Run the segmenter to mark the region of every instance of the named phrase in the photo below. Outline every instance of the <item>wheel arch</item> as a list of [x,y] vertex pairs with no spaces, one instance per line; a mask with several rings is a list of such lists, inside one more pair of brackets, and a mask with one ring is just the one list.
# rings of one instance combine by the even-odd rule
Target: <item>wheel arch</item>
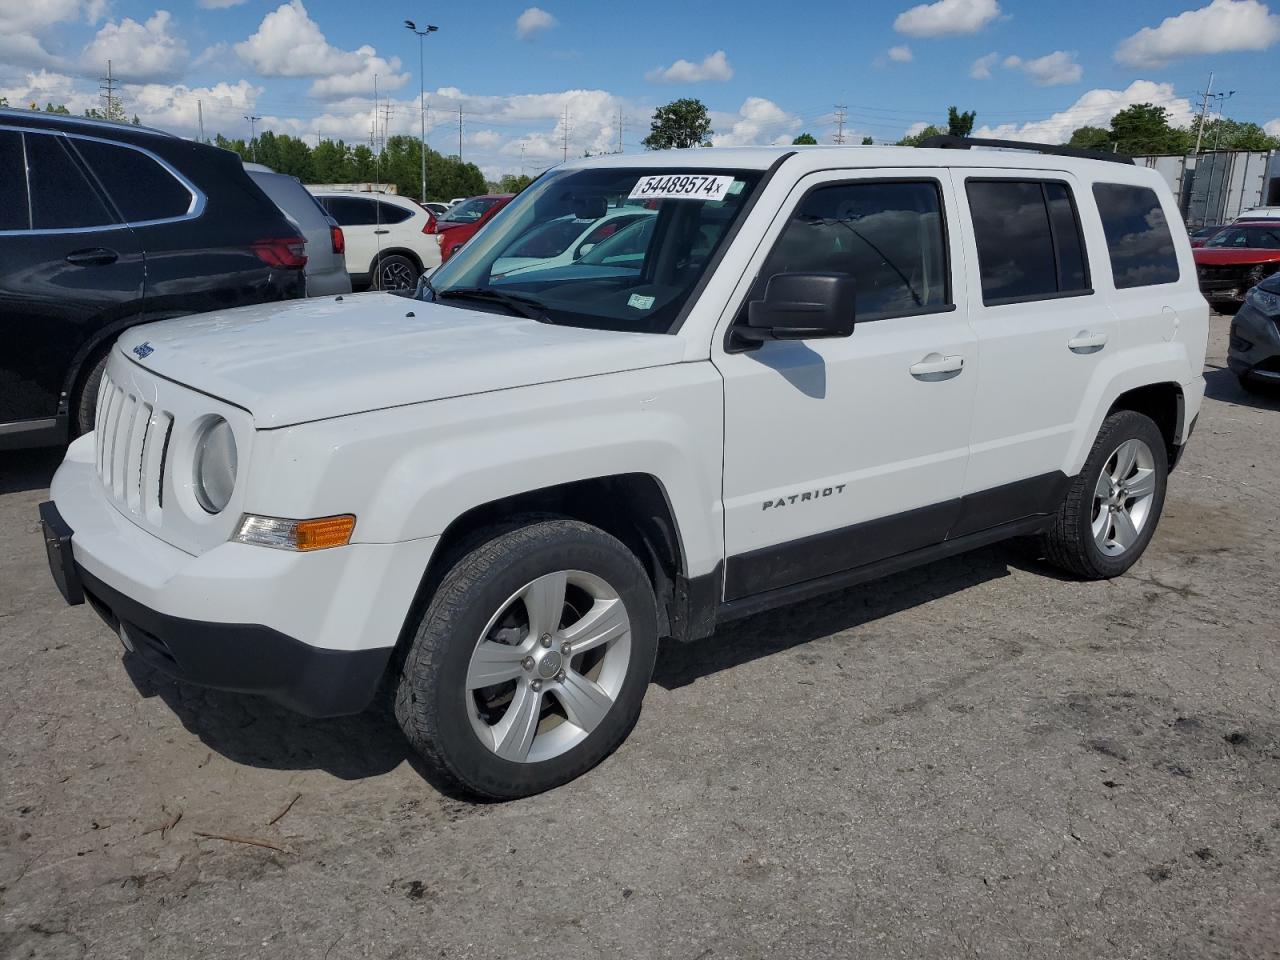
[[1179,441],[1184,436],[1185,398],[1180,383],[1166,381],[1133,388],[1119,395],[1107,410],[1107,417],[1121,410],[1129,410],[1146,416],[1155,422],[1165,441],[1169,470],[1173,469],[1177,459]]
[[421,271],[425,268],[421,257],[410,248],[401,246],[394,246],[382,249],[377,252],[370,262],[369,271],[371,275],[375,273],[382,259],[389,256],[396,255],[404,256],[416,265],[417,269]]

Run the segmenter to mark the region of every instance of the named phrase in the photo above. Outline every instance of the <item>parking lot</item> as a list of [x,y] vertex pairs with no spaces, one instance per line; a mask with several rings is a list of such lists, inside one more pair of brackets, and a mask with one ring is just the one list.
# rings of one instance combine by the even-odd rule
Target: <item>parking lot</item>
[[177,684],[132,661],[88,607],[63,606],[47,573],[35,514],[60,455],[51,451],[0,454],[0,953],[7,957],[593,957],[1280,957],[1280,581],[1280,399],[1245,395],[1224,366],[1227,319],[1213,320],[1206,401],[1189,453],[1172,478],[1164,517],[1151,549],[1127,577],[1093,584],[1062,579],[1017,547],[1000,546],[730,625],[705,644],[663,650],[638,728],[617,753],[581,780],[532,800],[482,806],[441,795],[418,773],[389,711],[324,722],[304,719],[264,701]]

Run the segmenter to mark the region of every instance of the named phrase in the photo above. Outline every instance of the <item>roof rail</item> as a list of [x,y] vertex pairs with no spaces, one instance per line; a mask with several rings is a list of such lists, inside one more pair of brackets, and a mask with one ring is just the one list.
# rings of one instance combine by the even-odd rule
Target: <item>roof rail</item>
[[974,146],[1026,151],[1133,165],[1134,161],[1129,155],[1071,147],[1066,145],[1029,142],[998,139],[961,137],[947,134],[931,136],[920,142],[918,146],[926,148],[959,149],[968,149]]

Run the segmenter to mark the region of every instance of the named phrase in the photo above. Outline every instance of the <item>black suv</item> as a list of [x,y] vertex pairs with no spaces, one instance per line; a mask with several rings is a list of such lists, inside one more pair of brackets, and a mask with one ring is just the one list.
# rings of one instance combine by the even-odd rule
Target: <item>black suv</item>
[[245,171],[237,154],[147,128],[0,108],[0,371],[0,448],[56,443],[92,428],[97,386],[110,344],[123,328],[158,319],[304,295],[304,239]]

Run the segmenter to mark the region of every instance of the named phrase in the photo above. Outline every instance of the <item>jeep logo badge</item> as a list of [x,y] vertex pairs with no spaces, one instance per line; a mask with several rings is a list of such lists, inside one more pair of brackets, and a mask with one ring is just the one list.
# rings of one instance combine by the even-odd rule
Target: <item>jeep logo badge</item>
[[132,348],[132,352],[140,359],[144,359],[153,353],[154,349],[149,342],[144,341],[143,343],[139,344]]

